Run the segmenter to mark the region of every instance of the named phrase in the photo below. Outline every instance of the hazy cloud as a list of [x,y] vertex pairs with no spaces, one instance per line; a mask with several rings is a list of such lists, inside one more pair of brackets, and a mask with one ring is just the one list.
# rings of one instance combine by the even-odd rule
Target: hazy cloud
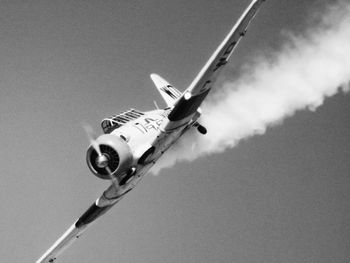
[[317,27],[306,30],[304,36],[289,34],[287,43],[276,53],[258,59],[239,79],[225,83],[209,96],[202,108],[203,114],[200,121],[208,130],[208,134],[204,136],[200,134],[194,129],[184,136],[156,165],[152,170],[156,175],[163,167],[168,167],[181,160],[192,160],[204,155],[221,152],[236,145],[241,140],[257,134],[263,134],[268,127],[280,123],[287,117],[292,116],[296,111],[307,109],[314,110],[322,104],[325,98],[333,95],[342,90],[349,91],[350,71],[350,4],[338,1],[337,5],[330,6],[322,18],[320,23]]

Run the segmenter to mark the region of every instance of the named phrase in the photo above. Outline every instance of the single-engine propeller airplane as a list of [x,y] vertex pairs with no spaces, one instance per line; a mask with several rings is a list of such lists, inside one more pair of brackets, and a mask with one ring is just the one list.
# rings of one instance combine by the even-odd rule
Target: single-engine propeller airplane
[[182,93],[157,74],[151,74],[151,78],[167,105],[166,109],[160,109],[144,112],[132,109],[102,120],[101,126],[104,133],[96,139],[90,127],[85,127],[91,143],[87,151],[86,159],[88,166],[94,175],[100,178],[110,180],[111,184],[95,202],[86,211],[37,261],[37,263],[50,263],[55,261],[58,255],[78,238],[79,238],[89,225],[111,208],[129,192],[130,192],[161,156],[184,134],[191,128],[196,128],[202,135],[208,131],[202,126],[198,120],[201,114],[200,105],[209,93],[218,74],[228,61],[235,48],[246,32],[251,20],[254,18],[260,7],[265,0],[253,0],[236,23],[229,33],[215,51],[187,89]]

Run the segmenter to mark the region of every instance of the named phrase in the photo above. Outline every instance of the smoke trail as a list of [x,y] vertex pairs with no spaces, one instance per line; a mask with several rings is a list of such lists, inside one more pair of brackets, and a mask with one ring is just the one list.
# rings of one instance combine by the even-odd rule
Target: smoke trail
[[236,81],[224,83],[222,87],[209,96],[203,107],[203,114],[201,118],[201,123],[208,128],[208,135],[202,136],[196,131],[192,131],[185,135],[154,167],[153,173],[157,174],[161,168],[172,166],[178,160],[192,160],[201,156],[208,154],[221,152],[228,148],[234,147],[240,140],[258,134],[264,134],[267,127],[280,123],[285,118],[293,115],[296,111],[306,109],[314,110],[322,104],[325,98],[336,94],[339,90],[348,91],[350,78],[350,4],[342,2],[335,6],[330,7],[318,28],[313,28],[308,31],[305,37],[290,35],[288,42],[277,54],[272,54],[273,60],[262,58]]

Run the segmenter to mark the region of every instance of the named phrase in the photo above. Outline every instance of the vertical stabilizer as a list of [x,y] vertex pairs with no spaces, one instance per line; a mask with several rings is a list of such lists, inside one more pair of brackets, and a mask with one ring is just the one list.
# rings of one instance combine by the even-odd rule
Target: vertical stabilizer
[[167,105],[167,106],[172,107],[179,97],[181,97],[182,93],[161,77],[159,75],[155,74],[151,74],[150,76],[156,87],[159,92],[165,101]]

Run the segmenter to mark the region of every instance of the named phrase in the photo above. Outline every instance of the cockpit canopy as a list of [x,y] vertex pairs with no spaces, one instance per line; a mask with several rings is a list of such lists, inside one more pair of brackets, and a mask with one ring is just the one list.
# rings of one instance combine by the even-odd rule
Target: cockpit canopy
[[101,125],[102,128],[104,133],[107,134],[111,133],[114,129],[118,128],[131,121],[137,119],[143,115],[144,115],[144,113],[140,111],[133,109],[129,110],[102,120]]

